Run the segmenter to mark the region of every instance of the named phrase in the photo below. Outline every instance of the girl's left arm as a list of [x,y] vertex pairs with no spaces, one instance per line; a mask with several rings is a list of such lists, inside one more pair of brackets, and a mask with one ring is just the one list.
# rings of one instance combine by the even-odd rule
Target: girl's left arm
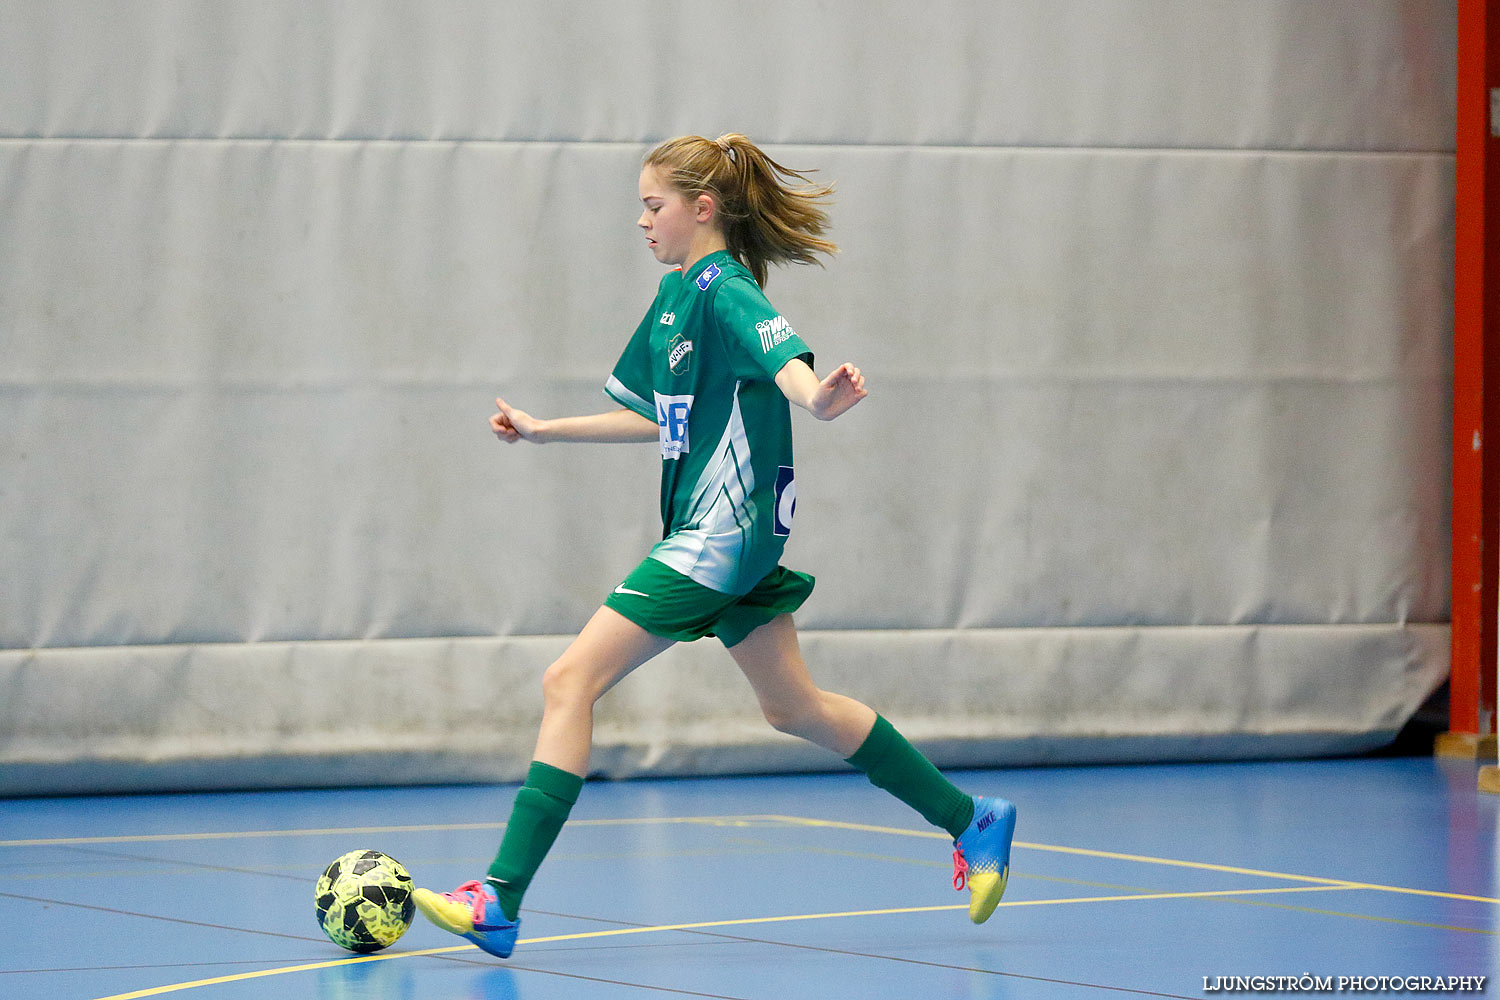
[[863,375],[857,367],[849,363],[841,365],[821,381],[809,366],[799,358],[794,358],[781,368],[775,376],[775,383],[790,402],[802,407],[820,420],[832,420],[854,406],[868,394]]

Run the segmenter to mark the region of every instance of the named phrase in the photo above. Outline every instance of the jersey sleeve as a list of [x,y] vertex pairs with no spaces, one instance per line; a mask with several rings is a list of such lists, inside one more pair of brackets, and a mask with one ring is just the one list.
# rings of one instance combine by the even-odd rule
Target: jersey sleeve
[[787,362],[800,357],[812,367],[813,354],[787,320],[782,317],[750,277],[736,277],[722,283],[714,302],[714,315],[724,336],[735,375],[739,377],[774,377]]
[[649,340],[657,303],[653,302],[623,351],[604,387],[605,393],[619,404],[653,421],[657,419],[654,401]]

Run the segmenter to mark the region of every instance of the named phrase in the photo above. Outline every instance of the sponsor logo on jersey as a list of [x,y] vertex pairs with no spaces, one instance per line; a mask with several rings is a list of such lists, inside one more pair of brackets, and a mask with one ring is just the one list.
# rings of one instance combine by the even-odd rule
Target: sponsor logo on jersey
[[675,322],[675,312],[664,312],[660,318],[659,322],[663,325],[673,326]]
[[678,334],[670,342],[668,346],[668,365],[672,374],[680,376],[687,373],[691,365],[691,357],[694,346],[693,341],[684,339],[682,335]]
[[706,291],[717,277],[722,273],[720,268],[714,264],[710,264],[696,280],[697,287],[701,290]]
[[655,397],[660,446],[663,459],[675,460],[689,452],[689,418],[694,399],[693,395],[668,396],[656,392]]
[[763,352],[768,354],[775,348],[795,335],[795,331],[784,317],[778,315],[771,319],[764,320],[756,324],[756,330],[760,337]]
[[778,536],[789,536],[796,503],[796,489],[792,467],[780,466],[776,483],[774,509],[775,513],[774,534]]

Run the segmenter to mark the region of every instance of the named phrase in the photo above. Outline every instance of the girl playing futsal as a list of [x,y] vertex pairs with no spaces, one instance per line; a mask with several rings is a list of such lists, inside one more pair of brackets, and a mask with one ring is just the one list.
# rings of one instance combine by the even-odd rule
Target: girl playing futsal
[[631,671],[679,641],[716,635],[744,673],[770,725],[835,752],[955,839],[955,888],[970,888],[970,917],[976,924],[989,918],[1005,889],[1016,810],[1008,800],[968,796],[952,784],[885,719],[857,700],[816,687],[800,654],[792,616],[813,590],[813,577],[779,566],[794,508],[790,403],[825,421],[839,417],[868,394],[861,370],[847,362],[819,380],[807,345],[762,294],[769,264],[808,263],[837,249],[822,237],[828,222],[821,205],[832,189],[809,185],[805,173],[782,167],[742,135],[730,134],[714,140],[693,136],[668,140],[647,155],[639,179],[640,227],[656,260],[671,267],[604,388],[620,408],[594,415],[541,420],[499,398],[490,426],[503,442],[659,442],[662,462],[661,497],[664,537],[610,595],[543,678],[544,708],[534,758],[487,876],[442,894],[416,889],[416,904],[431,921],[504,959],[516,942],[522,896],[569,815],[588,772],[595,702]]

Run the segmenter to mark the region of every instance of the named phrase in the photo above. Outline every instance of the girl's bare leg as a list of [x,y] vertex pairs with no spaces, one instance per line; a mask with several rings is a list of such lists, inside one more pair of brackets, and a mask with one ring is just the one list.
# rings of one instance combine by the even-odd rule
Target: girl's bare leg
[[632,670],[673,645],[673,640],[657,637],[608,607],[601,607],[560,657],[546,671],[543,678],[544,711],[533,759],[579,776],[587,775],[592,741],[594,703]]
[[875,725],[876,713],[861,702],[846,696],[822,690],[815,685],[801,655],[791,614],[782,614],[751,632],[745,639],[728,650],[752,686],[766,719],[777,730],[804,738],[847,758],[855,753]]

